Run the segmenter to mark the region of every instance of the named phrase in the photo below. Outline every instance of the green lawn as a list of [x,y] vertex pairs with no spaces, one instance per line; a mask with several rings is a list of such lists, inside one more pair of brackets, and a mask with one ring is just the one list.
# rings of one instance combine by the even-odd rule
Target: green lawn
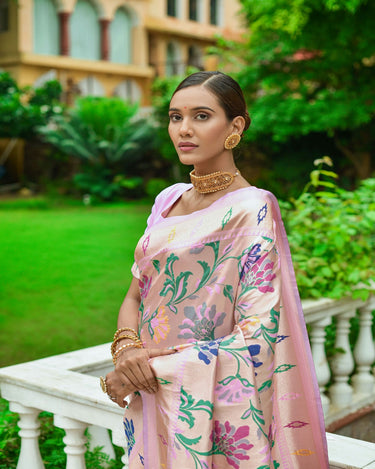
[[139,236],[143,233],[150,206],[134,204],[106,207],[71,207],[48,209],[4,209],[0,202],[0,367],[111,341],[115,329],[118,310],[131,279],[130,269],[133,261],[134,249]]

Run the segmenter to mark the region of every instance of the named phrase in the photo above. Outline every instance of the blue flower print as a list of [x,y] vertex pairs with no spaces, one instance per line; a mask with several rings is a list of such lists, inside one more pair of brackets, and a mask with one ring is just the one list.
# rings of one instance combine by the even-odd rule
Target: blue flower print
[[203,361],[206,365],[210,364],[214,356],[218,357],[218,352],[219,346],[223,338],[221,338],[210,342],[209,343],[199,347],[199,349],[198,358]]
[[144,465],[144,457],[140,454],[138,452],[139,459],[140,457],[140,461],[142,465],[143,467]]
[[251,361],[254,367],[256,368],[262,365],[264,363],[254,356],[259,355],[261,348],[262,347],[258,344],[255,344],[253,345],[248,346],[249,353],[251,358]]
[[265,218],[267,214],[268,210],[267,203],[259,210],[257,217],[258,223],[257,222],[258,226]]
[[125,417],[124,423],[125,431],[125,435],[127,440],[127,444],[128,452],[129,456],[135,444],[135,440],[134,433],[135,432],[134,428],[134,424],[132,418],[130,421],[126,418]]

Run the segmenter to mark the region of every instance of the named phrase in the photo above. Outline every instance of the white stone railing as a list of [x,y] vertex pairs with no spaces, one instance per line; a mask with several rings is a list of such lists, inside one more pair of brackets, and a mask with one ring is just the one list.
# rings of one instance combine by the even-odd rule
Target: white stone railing
[[[112,368],[109,343],[98,346],[0,369],[0,388],[2,397],[9,401],[11,410],[19,414],[21,449],[17,469],[44,469],[38,445],[39,428],[38,415],[42,410],[53,413],[55,426],[65,429],[64,441],[67,458],[66,469],[85,469],[85,429],[89,428],[91,436],[91,446],[104,446],[103,451],[114,457],[113,445],[125,447],[122,419],[123,410],[109,400],[101,391],[98,378]],[[354,414],[364,407],[375,404],[374,383],[375,379],[371,368],[375,360],[374,339],[371,332],[372,316],[371,312],[375,307],[375,300],[373,296],[368,302],[364,303],[359,300],[333,300],[303,301],[306,320],[311,330],[310,336],[314,361],[323,402],[327,427],[350,414]],[[327,433],[331,469],[375,469],[375,444]],[[325,353],[325,328],[335,316],[337,322],[335,346],[340,350],[329,363]],[[349,344],[349,320],[359,310],[359,337],[352,355]],[[125,469],[127,465],[127,459],[125,454],[121,460]],[[107,431],[111,429],[111,440]],[[326,391],[327,383],[332,383]]]
[[[372,334],[372,312],[375,308],[375,297],[371,296],[367,303],[360,300],[343,299],[339,301],[328,299],[302,301],[306,322],[310,327],[310,342],[325,415],[326,428],[333,428],[334,424],[350,414],[356,414],[359,410],[375,403],[375,379],[372,367],[375,361],[375,351],[374,338]],[[332,323],[334,317],[336,322],[336,333],[335,348],[339,351],[328,361],[325,350],[325,327]],[[349,341],[350,321],[358,313],[359,325],[359,334],[352,354]]]

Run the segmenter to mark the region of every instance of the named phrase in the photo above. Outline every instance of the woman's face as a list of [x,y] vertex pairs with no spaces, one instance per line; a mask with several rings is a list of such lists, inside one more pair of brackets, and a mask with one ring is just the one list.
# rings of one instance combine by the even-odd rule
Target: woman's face
[[194,165],[196,169],[203,171],[215,171],[222,168],[224,159],[228,157],[228,152],[224,148],[225,138],[233,132],[233,124],[227,118],[215,95],[201,85],[185,88],[175,93],[170,103],[169,116],[169,134],[177,152],[180,160],[183,164]]

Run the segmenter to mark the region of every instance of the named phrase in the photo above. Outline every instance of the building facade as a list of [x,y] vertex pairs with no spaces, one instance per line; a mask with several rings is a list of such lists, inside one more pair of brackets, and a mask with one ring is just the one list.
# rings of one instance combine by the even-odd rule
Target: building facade
[[215,35],[220,34],[230,39],[240,39],[241,27],[238,13],[240,6],[238,0],[17,0],[0,0],[0,69],[9,71],[21,86],[26,85],[37,86],[50,79],[59,79],[67,94],[77,92],[83,95],[118,96],[131,101],[140,101],[143,106],[150,103],[150,85],[153,77],[183,73],[188,64],[203,69],[216,69],[216,60],[205,56],[205,49],[214,43]]

